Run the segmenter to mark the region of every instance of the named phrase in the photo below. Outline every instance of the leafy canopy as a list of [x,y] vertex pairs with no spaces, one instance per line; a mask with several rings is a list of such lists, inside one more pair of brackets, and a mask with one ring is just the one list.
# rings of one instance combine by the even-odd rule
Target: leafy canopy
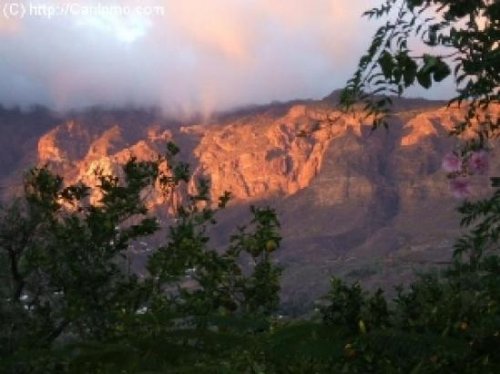
[[457,88],[457,95],[449,102],[460,104],[465,101],[468,105],[468,114],[456,127],[453,133],[460,134],[475,122],[480,124],[476,128],[478,146],[483,146],[486,139],[498,135],[499,119],[481,115],[481,111],[487,108],[490,104],[499,102],[500,64],[500,2],[493,0],[385,0],[382,5],[366,11],[363,15],[371,19],[386,19],[385,23],[377,29],[367,53],[361,57],[356,72],[348,82],[341,101],[349,108],[359,100],[364,102],[367,113],[374,116],[374,127],[387,126],[386,118],[394,95],[400,96],[411,86],[420,86],[427,89],[452,75]]

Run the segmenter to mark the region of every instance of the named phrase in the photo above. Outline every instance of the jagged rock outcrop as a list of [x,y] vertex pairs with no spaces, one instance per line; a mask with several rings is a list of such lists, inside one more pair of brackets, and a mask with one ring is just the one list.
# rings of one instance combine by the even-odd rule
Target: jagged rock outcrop
[[[90,186],[95,186],[99,184],[99,175],[106,175],[123,176],[123,167],[130,159],[134,158],[140,161],[151,161],[156,159],[161,152],[166,142],[172,139],[171,132],[156,125],[141,130],[134,136],[124,137],[124,129],[116,124],[100,129],[95,127],[91,128],[85,126],[81,123],[74,121],[68,121],[52,130],[40,138],[38,145],[38,160],[40,164],[48,165],[57,172],[63,175],[68,183],[73,183],[81,181]],[[149,208],[155,208],[167,204],[167,200],[159,187],[143,193],[147,198],[147,204]],[[101,197],[95,194],[90,197],[92,202],[97,202]]]
[[326,123],[308,115],[305,105],[299,105],[291,108],[285,116],[274,119],[259,119],[255,122],[217,126],[207,129],[194,152],[199,162],[199,172],[210,177],[213,197],[219,196],[226,190],[231,192],[236,199],[248,199],[263,198],[279,195],[290,195],[308,186],[320,170],[324,154],[332,138],[331,128]]
[[[283,116],[268,116],[254,115],[243,119],[219,124],[187,126],[178,134],[199,139],[192,150],[195,162],[195,174],[210,178],[212,195],[215,199],[227,190],[238,200],[258,199],[292,195],[309,186],[320,171],[327,151],[333,142],[335,148],[328,155],[335,160],[336,176],[332,181],[328,196],[328,204],[354,199],[373,199],[376,183],[387,183],[379,179],[379,158],[385,153],[394,153],[393,177],[407,180],[411,175],[420,177],[432,173],[439,163],[440,147],[435,147],[435,139],[444,136],[452,121],[447,110],[417,115],[405,124],[395,123],[392,131],[392,138],[400,137],[389,146],[378,139],[370,139],[372,148],[369,153],[363,150],[372,133],[369,121],[360,116],[346,115],[326,106],[298,104],[290,107]],[[142,160],[150,160],[162,151],[163,144],[170,139],[175,141],[173,132],[157,125],[141,129],[136,136],[125,136],[121,124],[113,124],[103,128],[86,126],[78,121],[69,121],[50,131],[40,139],[38,146],[39,164],[49,164],[71,181],[82,180],[92,183],[92,176],[96,170],[118,174],[121,167],[131,156]],[[403,160],[414,147],[420,153],[425,148],[425,155],[433,160],[422,165],[409,165],[412,159]]]
[[[370,120],[359,113],[353,115],[339,112],[329,100],[302,102],[257,108],[217,117],[210,123],[172,123],[148,112],[95,112],[67,118],[39,138],[37,159],[40,164],[48,164],[70,182],[81,180],[91,185],[97,184],[95,170],[120,175],[122,165],[133,156],[141,160],[150,160],[163,151],[166,142],[172,140],[182,148],[181,158],[191,163],[195,176],[209,177],[214,200],[228,190],[235,200],[220,218],[220,225],[213,243],[222,243],[234,226],[248,221],[246,205],[264,203],[276,207],[282,221],[283,249],[278,252],[279,260],[285,268],[283,282],[285,303],[295,299],[300,306],[327,291],[329,275],[335,274],[362,281],[371,286],[400,283],[408,278],[410,266],[448,257],[459,228],[455,208],[457,204],[449,192],[447,178],[441,167],[442,157],[454,148],[455,140],[446,134],[463,117],[465,109],[443,107],[440,103],[412,100],[407,102],[402,99],[396,108],[388,131],[381,129],[372,133]],[[156,188],[147,192],[149,208],[165,211],[173,203],[180,203],[191,185],[169,200]],[[498,174],[500,163],[492,142],[491,171]],[[480,190],[489,190],[487,176],[477,182]],[[498,119],[499,106],[492,106],[489,114]]]

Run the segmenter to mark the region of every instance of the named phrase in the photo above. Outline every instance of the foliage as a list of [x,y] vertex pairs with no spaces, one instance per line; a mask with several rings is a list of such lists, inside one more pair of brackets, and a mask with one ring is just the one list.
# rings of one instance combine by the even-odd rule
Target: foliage
[[[189,165],[176,161],[177,146],[168,143],[165,155],[147,162],[132,159],[124,166],[122,178],[96,171],[98,186],[70,185],[44,167],[31,170],[25,177],[24,195],[0,209],[0,371],[8,373],[323,373],[499,373],[500,369],[500,260],[497,252],[500,226],[500,190],[487,199],[461,205],[462,225],[469,231],[456,242],[454,262],[444,273],[423,275],[405,289],[401,287],[394,300],[387,300],[381,290],[369,295],[359,284],[348,285],[335,277],[317,315],[308,320],[289,321],[278,314],[281,269],[274,264],[273,255],[280,245],[279,222],[273,209],[252,207],[252,220],[230,237],[227,249],[213,248],[209,237],[219,210],[226,206],[230,194],[223,195],[216,205],[210,199],[208,181],[191,181]],[[485,142],[498,131],[498,119],[482,115],[478,110],[498,101],[498,28],[500,7],[497,1],[389,0],[365,13],[370,18],[397,16],[379,29],[342,97],[349,107],[359,98],[365,100],[367,113],[375,117],[375,127],[384,123],[392,95],[399,95],[415,83],[427,88],[454,73],[458,89],[457,103],[467,100],[468,110],[465,120],[455,128],[456,135],[476,124],[477,137],[463,152],[485,147]],[[161,224],[147,209],[145,197],[151,188],[160,189],[171,202],[182,200],[183,204],[174,204],[175,216],[161,241],[148,258],[144,277],[131,270],[130,248],[151,235],[163,235]],[[413,38],[429,48],[419,56],[409,46]],[[194,183],[195,193],[179,196],[181,184]],[[432,17],[426,17],[427,12],[438,9]]]
[[498,253],[499,248],[500,226],[500,191],[498,188],[491,197],[481,200],[473,202],[466,202],[460,206],[459,211],[462,215],[461,225],[467,227],[471,227],[470,232],[465,234],[456,241],[455,248],[455,256],[458,260],[465,255],[469,255],[469,262],[471,267],[475,268],[478,262],[485,254],[494,253]]
[[[273,264],[272,255],[280,245],[279,223],[272,209],[253,207],[250,225],[238,227],[225,251],[210,248],[209,228],[216,223],[216,213],[226,205],[229,195],[223,196],[216,207],[210,202],[206,181],[199,182],[195,194],[186,197],[168,231],[166,239],[147,260],[147,276],[140,278],[130,270],[127,251],[137,240],[158,231],[159,223],[146,209],[142,191],[157,183],[169,194],[177,192],[175,187],[190,180],[187,165],[177,166],[171,145],[166,155],[151,163],[132,160],[124,166],[124,178],[98,174],[99,184],[95,190],[81,184],[65,186],[62,179],[45,168],[34,169],[26,176],[25,195],[3,209],[0,223],[1,277],[0,329],[1,368],[3,372],[20,373],[111,373],[162,372],[185,373],[324,373],[339,372],[362,373],[424,373],[441,372],[494,373],[500,369],[500,356],[496,348],[500,342],[500,259],[493,250],[498,246],[498,193],[490,199],[462,206],[463,224],[471,229],[467,236],[457,241],[456,261],[443,275],[424,275],[407,289],[401,288],[393,301],[388,301],[381,290],[369,295],[359,284],[349,285],[338,279],[333,279],[318,316],[310,320],[289,321],[277,315],[280,269]],[[474,261],[462,261],[462,253],[475,253]],[[98,201],[91,201],[90,196],[100,196]]]
[[[444,277],[428,275],[423,276],[406,291],[401,288],[388,314],[384,312],[384,324],[365,323],[360,324],[357,334],[351,333],[346,341],[346,364],[349,368],[349,372],[473,372],[496,372],[500,366],[500,357],[496,348],[500,340],[500,300],[498,256],[494,256],[478,263],[482,271],[478,272],[458,264],[450,268]],[[341,289],[345,298],[358,300],[357,305],[369,305],[369,297],[360,298],[359,286],[350,288],[335,280],[330,298],[330,304],[323,313],[327,321],[331,321],[331,307],[335,305],[336,314],[344,318],[364,318],[365,322],[369,316],[380,318],[380,308],[375,309],[361,317],[356,307],[354,314],[351,303],[339,303],[338,293]],[[335,322],[339,326],[345,326],[338,317]]]
[[[211,329],[218,329],[219,316],[250,319],[248,330],[267,328],[269,316],[277,309],[280,269],[272,263],[272,253],[280,246],[279,224],[274,212],[267,208],[252,208],[253,219],[248,227],[241,227],[231,239],[231,246],[225,251],[210,249],[207,227],[216,224],[215,213],[226,205],[230,195],[223,196],[215,209],[208,196],[208,183],[199,180],[196,194],[186,196],[186,203],[178,207],[178,213],[166,239],[148,259],[146,276],[141,279],[131,269],[129,249],[139,240],[158,232],[160,228],[159,221],[148,213],[144,196],[147,189],[155,186],[168,194],[176,193],[177,186],[190,180],[188,165],[176,162],[177,147],[169,143],[166,155],[148,163],[132,159],[123,166],[123,179],[96,171],[98,183],[95,189],[80,183],[66,187],[62,178],[53,174],[45,167],[32,169],[25,178],[24,195],[1,210],[0,223],[0,367],[7,372],[61,371],[71,366],[67,358],[57,357],[58,347],[65,350],[75,346],[76,352],[88,352],[94,343],[102,354],[117,352],[123,355],[140,342],[142,349],[161,336],[167,347],[176,346],[180,350],[197,350],[205,337],[209,337]],[[242,265],[245,256],[252,259],[251,267]],[[83,366],[90,372],[98,369],[94,367]]]
[[387,303],[381,290],[377,291],[372,297],[367,297],[359,284],[355,284],[350,287],[346,286],[340,279],[333,278],[331,285],[331,290],[327,297],[331,302],[323,311],[323,322],[328,325],[344,326],[354,333],[359,330],[364,331],[368,328],[385,326],[388,323],[389,315]]
[[386,118],[389,113],[389,106],[392,102],[391,96],[403,94],[407,88],[416,85],[429,89],[435,82],[441,82],[453,73],[458,95],[449,102],[461,104],[465,100],[468,105],[468,112],[463,121],[456,126],[454,134],[459,134],[476,123],[477,136],[473,143],[474,147],[484,147],[487,139],[497,135],[500,124],[499,119],[484,115],[482,111],[491,104],[499,102],[500,66],[500,51],[498,43],[500,32],[500,4],[494,0],[475,0],[461,1],[439,0],[385,0],[384,4],[364,12],[365,17],[378,19],[385,18],[389,19],[377,31],[367,52],[360,60],[358,67],[343,93],[342,101],[348,108],[359,100],[363,100],[368,115],[373,115],[375,127],[382,125],[387,126]]
[[[451,134],[456,136],[460,146],[443,160],[444,167],[449,169],[450,187],[456,197],[469,199],[470,187],[467,177],[476,174],[485,174],[488,167],[488,152],[491,147],[490,140],[499,137],[500,118],[494,113],[498,112],[500,75],[500,2],[492,0],[469,0],[461,1],[439,0],[385,0],[382,4],[366,11],[363,15],[371,19],[387,19],[386,23],[379,27],[365,55],[361,57],[358,67],[342,94],[342,102],[349,109],[357,102],[363,100],[368,116],[374,117],[374,128],[382,125],[387,126],[387,116],[391,114],[389,108],[394,95],[401,96],[407,88],[416,85],[427,89],[452,75],[457,88],[457,94],[448,105],[466,106],[467,110],[463,120],[457,123]],[[474,226],[455,244],[455,259],[459,261],[466,257],[471,267],[475,268],[484,252],[498,248],[499,223],[498,190],[491,197],[480,201],[465,201],[458,211],[463,215],[462,225],[466,227]],[[456,161],[457,167],[452,167],[452,161]],[[467,136],[460,137],[467,130]]]

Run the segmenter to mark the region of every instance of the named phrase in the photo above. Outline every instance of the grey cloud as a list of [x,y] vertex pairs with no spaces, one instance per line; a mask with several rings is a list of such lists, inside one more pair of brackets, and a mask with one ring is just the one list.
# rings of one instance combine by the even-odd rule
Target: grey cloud
[[[58,109],[76,108],[92,105],[159,105],[167,111],[183,114],[195,112],[207,113],[216,109],[225,109],[235,106],[296,98],[318,98],[343,85],[369,42],[374,26],[360,18],[360,13],[374,3],[368,0],[254,0],[216,0],[206,1],[184,0],[158,0],[145,3],[165,6],[165,15],[146,18],[91,19],[79,17],[57,17],[50,20],[28,16],[17,24],[2,28],[0,22],[0,102],[7,105],[40,103]],[[133,42],[123,41],[135,37]],[[130,0],[127,4],[139,4]]]

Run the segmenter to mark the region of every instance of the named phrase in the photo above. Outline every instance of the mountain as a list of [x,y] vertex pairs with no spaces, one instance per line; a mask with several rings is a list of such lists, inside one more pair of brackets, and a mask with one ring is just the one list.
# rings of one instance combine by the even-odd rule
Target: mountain
[[[61,114],[0,111],[2,148],[0,152],[0,185],[18,186],[20,172],[31,163],[47,164],[71,182],[81,180],[95,184],[95,169],[119,175],[121,165],[132,156],[142,159],[150,159],[163,150],[166,141],[172,140],[182,148],[181,157],[192,164],[194,175],[208,177],[211,182],[211,195],[215,199],[228,189],[234,200],[219,218],[220,226],[214,234],[214,245],[221,244],[234,227],[247,221],[249,204],[267,204],[277,208],[282,224],[283,244],[277,256],[284,269],[283,284],[283,306],[291,313],[301,313],[313,300],[326,292],[330,275],[336,275],[359,281],[372,288],[382,286],[390,291],[394,285],[410,280],[415,271],[449,261],[454,238],[459,234],[458,217],[454,210],[458,202],[451,197],[446,176],[440,169],[443,156],[454,148],[455,141],[446,134],[463,117],[464,109],[444,107],[442,102],[401,99],[396,103],[388,130],[372,131],[370,121],[362,113],[346,114],[338,111],[333,94],[323,100],[272,104],[219,114],[209,121],[201,122],[195,119],[185,122],[164,118],[158,111],[142,109],[94,109],[76,113]],[[150,191],[148,206],[168,218],[169,206],[158,191]],[[141,264],[146,253],[138,253],[137,270],[142,271]],[[499,108],[493,106],[491,114],[498,116]],[[498,161],[493,157],[493,171],[499,167]],[[478,180],[478,185],[486,186],[488,181]]]

